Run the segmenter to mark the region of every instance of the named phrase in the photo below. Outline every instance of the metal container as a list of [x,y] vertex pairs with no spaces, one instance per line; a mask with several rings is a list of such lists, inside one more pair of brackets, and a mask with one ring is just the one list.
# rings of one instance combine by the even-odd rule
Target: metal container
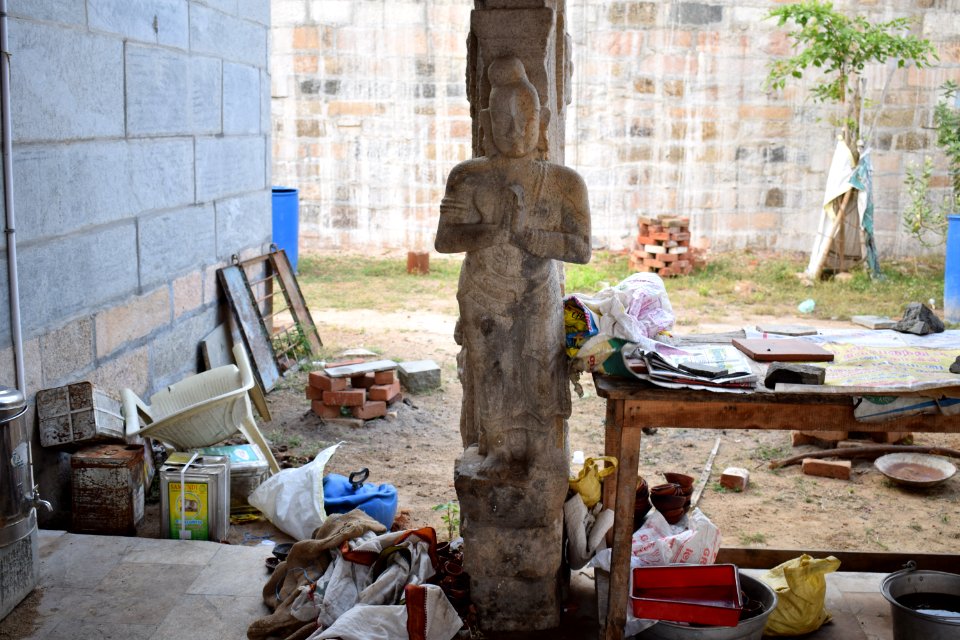
[[229,472],[230,480],[230,514],[247,513],[256,510],[248,503],[248,497],[269,475],[269,465],[267,459],[257,446],[246,444],[225,446],[207,447],[196,450],[206,456],[224,456],[229,458],[230,464]]
[[32,481],[31,456],[30,445],[24,417],[27,407],[23,394],[17,389],[0,386],[0,547],[12,544],[28,536],[36,527],[36,511],[34,507],[34,487]]
[[209,456],[186,452],[172,453],[160,470],[161,498],[161,536],[182,539],[221,541],[226,539],[229,527],[230,481],[230,467],[229,458],[222,456]]
[[960,617],[944,617],[925,614],[902,604],[899,599],[905,596],[918,593],[943,594],[960,599],[960,575],[944,572],[925,570],[916,570],[916,563],[910,562],[904,570],[888,575],[881,584],[881,592],[891,606],[894,640],[954,640],[960,636]]
[[40,442],[43,447],[66,445],[88,445],[106,441],[124,441],[125,427],[120,401],[96,388],[89,382],[81,382],[64,386],[38,391],[36,397]]
[[751,599],[760,601],[763,606],[762,611],[756,616],[743,620],[733,627],[707,627],[689,626],[667,622],[659,622],[636,637],[643,640],[761,640],[767,620],[777,605],[777,597],[773,589],[760,580],[751,577],[739,572],[740,587]]
[[145,492],[144,449],[142,445],[104,444],[85,448],[71,455],[72,500],[71,519],[71,532],[86,533],[109,535],[135,535],[137,527],[143,520]]

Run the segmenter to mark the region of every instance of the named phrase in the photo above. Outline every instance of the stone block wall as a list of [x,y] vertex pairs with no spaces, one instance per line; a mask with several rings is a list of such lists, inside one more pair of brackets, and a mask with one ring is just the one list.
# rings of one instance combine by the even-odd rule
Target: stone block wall
[[[639,216],[678,215],[690,218],[694,242],[718,248],[750,247],[808,251],[812,244],[836,130],[829,122],[835,109],[806,100],[809,79],[777,94],[763,90],[767,62],[789,52],[788,41],[766,14],[781,3],[774,0],[644,1],[567,0],[567,29],[574,41],[573,101],[567,116],[566,162],[585,177],[590,191],[596,245],[616,248],[629,246]],[[463,87],[470,0],[274,0],[272,38],[274,182],[301,189],[301,243],[304,249],[338,247],[430,248],[446,173],[470,152],[469,110]],[[901,229],[901,212],[908,199],[902,185],[906,167],[929,153],[938,164],[937,185],[946,187],[945,162],[933,143],[931,113],[938,87],[946,78],[960,79],[960,0],[835,0],[836,8],[880,21],[906,15],[915,19],[914,33],[932,39],[940,55],[940,65],[930,70],[901,70],[890,76],[892,66],[869,68],[867,98],[879,103],[887,77],[891,77],[873,136],[877,241],[883,255],[904,255],[920,250]]]
[[[267,247],[271,236],[269,86],[269,3],[264,0],[69,0],[28,0],[10,3],[13,176],[26,389],[30,401],[38,390],[87,379],[112,394],[127,386],[143,396],[198,370],[198,341],[225,318],[216,281],[216,269],[229,263],[233,254],[254,257]],[[4,302],[0,322],[0,384],[16,386],[8,301],[6,246],[0,246],[0,295]],[[63,458],[41,449],[34,437],[34,454],[42,493],[56,505],[61,518],[70,501],[56,478],[62,471]]]

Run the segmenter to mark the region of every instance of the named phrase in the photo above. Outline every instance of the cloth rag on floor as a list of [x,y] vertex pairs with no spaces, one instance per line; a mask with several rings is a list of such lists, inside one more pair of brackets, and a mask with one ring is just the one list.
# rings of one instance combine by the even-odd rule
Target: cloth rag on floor
[[313,587],[331,566],[334,551],[346,542],[368,533],[375,535],[386,532],[385,527],[358,509],[349,513],[330,516],[313,533],[312,539],[296,542],[292,547],[286,560],[278,565],[263,588],[263,601],[274,613],[254,621],[247,630],[249,640],[264,640],[271,638],[307,637],[303,635],[295,635],[305,627],[312,633],[316,628],[316,614],[303,621],[305,593],[300,587]]
[[327,629],[311,636],[310,640],[451,640],[463,626],[456,611],[438,585],[409,585],[404,588],[405,598],[404,604],[390,605],[357,605],[348,610]]

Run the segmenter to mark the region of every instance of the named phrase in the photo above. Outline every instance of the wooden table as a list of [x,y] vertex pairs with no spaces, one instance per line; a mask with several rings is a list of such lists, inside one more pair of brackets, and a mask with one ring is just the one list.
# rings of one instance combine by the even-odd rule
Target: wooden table
[[[593,374],[598,396],[606,398],[605,454],[619,459],[618,472],[604,481],[604,504],[613,506],[615,518],[612,534],[612,553],[606,626],[601,636],[604,640],[621,640],[625,623],[634,507],[642,428],[735,429],[796,430],[815,431],[824,429],[866,432],[915,432],[960,433],[960,416],[926,415],[912,416],[881,423],[860,423],[854,418],[852,394],[836,393],[772,392],[762,387],[749,393],[742,394],[657,387],[644,381]],[[960,558],[943,554],[888,554],[827,552],[839,558],[845,571],[886,571],[898,570],[908,558],[930,568],[947,571],[960,571]],[[743,568],[769,568],[803,553],[824,554],[822,550],[780,550],[732,549],[724,547],[718,556],[717,562],[731,562]]]

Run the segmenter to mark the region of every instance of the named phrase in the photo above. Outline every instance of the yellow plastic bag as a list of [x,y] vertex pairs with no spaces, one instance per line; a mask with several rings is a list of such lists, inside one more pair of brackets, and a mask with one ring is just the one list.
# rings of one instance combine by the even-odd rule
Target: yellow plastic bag
[[[595,458],[587,458],[582,468],[576,478],[569,478],[569,487],[579,494],[587,508],[591,508],[601,500],[601,480],[615,471],[617,466],[616,457],[604,456]],[[604,463],[604,468],[597,467],[600,462]]]
[[778,636],[792,636],[805,634],[814,632],[833,617],[824,607],[826,591],[826,574],[836,571],[840,565],[840,561],[832,556],[820,560],[805,554],[781,564],[761,576],[761,580],[775,590],[778,599],[777,606],[769,617],[763,635]]

